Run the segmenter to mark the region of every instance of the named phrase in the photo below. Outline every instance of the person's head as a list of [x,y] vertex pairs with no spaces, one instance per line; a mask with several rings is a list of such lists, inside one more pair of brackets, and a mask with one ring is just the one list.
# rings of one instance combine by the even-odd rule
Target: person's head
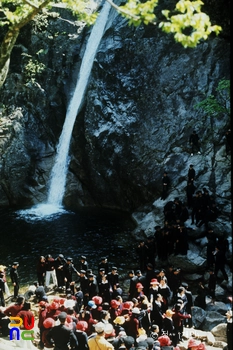
[[67,316],[67,313],[65,312],[61,312],[58,316],[58,318],[61,324],[64,324],[66,320]]
[[16,302],[17,304],[22,305],[24,303],[25,299],[26,298],[22,295],[18,295]]
[[108,321],[111,317],[109,311],[105,310],[102,310],[100,313],[100,318],[101,320],[105,320]]
[[158,325],[156,324],[152,324],[151,327],[151,331],[155,333],[159,333],[160,330]]
[[17,269],[19,265],[19,263],[17,262],[13,262],[12,267],[15,269]]
[[104,334],[105,330],[105,324],[103,322],[99,322],[95,324],[94,327],[97,334],[102,335]]
[[22,310],[26,310],[27,311],[31,309],[31,304],[30,303],[25,301],[23,305]]

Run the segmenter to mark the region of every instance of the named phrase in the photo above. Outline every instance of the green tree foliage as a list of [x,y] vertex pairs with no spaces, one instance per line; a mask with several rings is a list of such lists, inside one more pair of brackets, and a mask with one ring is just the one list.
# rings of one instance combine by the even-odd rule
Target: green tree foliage
[[218,87],[216,89],[216,96],[210,95],[202,101],[194,106],[196,107],[194,108],[201,109],[206,114],[210,116],[217,116],[222,114],[227,115],[230,117],[230,80],[224,80],[226,79],[222,80],[218,83]]
[[[164,20],[159,23],[154,12],[159,0],[149,0],[145,1],[133,0],[128,0],[124,6],[117,6],[110,0],[106,0],[123,16],[127,18],[130,24],[137,26],[142,23],[147,24],[151,23],[158,26],[167,33],[173,33],[176,41],[181,43],[185,47],[194,47],[199,43],[201,39],[206,40],[211,33],[218,34],[221,29],[219,26],[212,26],[209,18],[205,13],[201,12],[202,0],[192,1],[180,0],[176,5],[174,11],[162,10]],[[4,34],[1,38],[0,51],[0,87],[2,86],[7,76],[9,67],[11,53],[15,44],[21,28],[27,24],[38,15],[45,11],[49,11],[53,3],[49,0],[0,0],[0,27]],[[93,24],[97,16],[96,12],[92,14],[88,8],[91,0],[62,0],[65,6],[70,9],[80,20],[85,22],[89,25]]]

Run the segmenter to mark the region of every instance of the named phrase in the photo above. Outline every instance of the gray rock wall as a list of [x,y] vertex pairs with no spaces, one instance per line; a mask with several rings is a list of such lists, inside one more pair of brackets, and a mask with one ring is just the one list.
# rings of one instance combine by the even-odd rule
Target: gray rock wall
[[[229,125],[229,118],[224,115],[214,118],[207,116],[193,106],[210,93],[214,94],[219,80],[229,78],[229,43],[226,39],[213,37],[199,45],[196,49],[185,49],[174,42],[172,38],[163,34],[155,27],[129,27],[125,20],[113,13],[106,32],[98,50],[83,107],[76,120],[71,145],[71,158],[64,203],[68,205],[96,205],[132,211],[136,211],[143,206],[149,205],[150,210],[161,195],[161,179],[165,168],[172,180],[171,193],[183,197],[188,166],[192,161],[197,172],[197,186],[207,187],[224,210],[226,217],[230,217],[230,177],[231,163],[225,152],[223,136]],[[0,205],[29,205],[38,203],[46,199],[51,169],[54,161],[55,150],[64,120],[67,101],[71,95],[77,73],[85,47],[87,28],[79,34],[83,27],[76,27],[67,22],[54,18],[49,18],[49,27],[36,32],[28,29],[24,31],[15,52],[22,58],[18,62],[13,58],[9,76],[1,94],[2,103],[11,111],[7,115],[23,114],[14,133],[4,137],[1,162],[1,194]],[[35,85],[26,82],[23,66],[22,50],[43,62],[47,66],[45,72],[37,78]],[[201,139],[202,154],[191,158],[188,142],[189,135],[193,129],[197,130]],[[16,107],[21,107],[21,112],[16,112]],[[17,94],[12,92],[17,86]],[[30,42],[27,38],[31,32]],[[65,17],[63,9],[61,17]],[[73,20],[69,13],[68,19]]]

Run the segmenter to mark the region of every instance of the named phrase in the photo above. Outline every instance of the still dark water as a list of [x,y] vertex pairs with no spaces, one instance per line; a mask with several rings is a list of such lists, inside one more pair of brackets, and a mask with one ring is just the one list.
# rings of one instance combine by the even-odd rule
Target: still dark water
[[14,261],[18,261],[20,265],[18,271],[20,276],[21,286],[32,284],[37,279],[36,274],[36,266],[39,256],[50,254],[55,258],[61,253],[66,257],[71,256],[74,261],[74,265],[79,269],[79,260],[81,255],[85,255],[89,264],[89,268],[92,268],[94,272],[97,272],[97,266],[101,256],[107,256],[110,266],[117,265],[120,275],[137,266],[134,249],[135,243],[131,233],[135,226],[128,214],[106,210],[86,209],[67,211],[65,213],[53,215],[50,219],[37,218],[33,220],[27,219],[16,211],[5,209],[0,209],[0,264],[10,267]]

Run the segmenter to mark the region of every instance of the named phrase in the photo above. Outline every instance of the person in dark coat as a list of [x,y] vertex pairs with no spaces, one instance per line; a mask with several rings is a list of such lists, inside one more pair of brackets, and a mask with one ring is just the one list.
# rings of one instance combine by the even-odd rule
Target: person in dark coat
[[100,261],[98,265],[98,271],[100,271],[100,269],[104,269],[104,270],[107,275],[109,271],[109,266],[107,257],[101,257]]
[[64,281],[66,289],[71,289],[71,290],[74,295],[74,285],[72,284],[73,278],[73,274],[79,275],[79,273],[76,269],[73,264],[73,259],[70,257],[69,256],[66,260],[66,262],[63,266]]
[[182,340],[183,330],[183,321],[188,318],[191,318],[191,314],[187,314],[185,315],[180,312],[181,305],[179,304],[175,304],[174,309],[171,311],[174,311],[174,313],[172,316],[173,321],[174,329],[173,346],[177,346],[178,342]]
[[163,298],[161,294],[157,294],[156,299],[153,301],[151,315],[151,323],[159,326],[160,331],[162,330],[163,322],[163,315],[165,311],[165,305],[163,302]]
[[69,328],[65,326],[65,322],[67,317],[67,313],[65,312],[61,312],[58,316],[59,322],[60,320],[60,325],[55,326],[52,328],[50,330],[46,336],[46,341],[47,339],[48,343],[54,346],[54,350],[69,350],[69,345],[74,348],[78,347],[78,341],[74,334],[74,332]]
[[225,139],[226,151],[226,155],[230,155],[231,153],[231,146],[232,148],[231,139],[231,129],[228,129],[225,134]]
[[10,275],[11,281],[13,285],[14,289],[14,299],[16,299],[18,295],[19,291],[19,278],[18,269],[17,271],[19,264],[18,262],[14,262],[12,265],[12,266],[10,270]]
[[208,291],[204,285],[202,279],[200,279],[198,283],[197,294],[197,295],[194,301],[194,305],[199,307],[205,310],[206,308],[206,297],[208,293]]
[[192,182],[194,182],[196,173],[194,168],[193,164],[190,164],[188,171],[188,182],[194,183]]
[[215,248],[214,257],[215,255],[215,271],[216,279],[219,270],[221,271],[225,280],[228,281],[228,276],[225,269],[226,259],[225,253],[224,250],[220,249],[221,247],[221,246],[217,244]]
[[174,323],[172,317],[174,313],[175,312],[170,309],[167,309],[165,313],[165,316],[163,320],[163,330],[162,328],[163,334],[166,334],[172,340],[174,336],[174,329],[175,331]]
[[132,298],[133,298],[136,291],[136,285],[138,281],[138,279],[134,272],[134,270],[132,270],[128,272],[129,280],[129,285],[128,296],[128,300],[132,300]]
[[40,285],[44,286],[45,284],[45,275],[46,271],[45,258],[44,256],[40,256],[39,260],[36,267],[37,274],[37,278],[39,285]]
[[193,197],[196,190],[196,187],[190,180],[187,184],[186,190],[187,204],[188,209],[192,208],[193,206]]
[[103,275],[102,278],[101,282],[98,285],[99,292],[99,296],[101,296],[104,302],[110,303],[111,297],[111,286],[107,278],[107,275]]
[[[185,311],[189,314],[193,313],[192,312],[192,308],[194,305],[194,301],[192,293],[189,289],[189,287],[188,283],[184,282],[182,282],[181,286],[185,288],[185,294],[187,298],[187,302],[185,307]],[[192,318],[189,318],[185,320],[184,323],[186,325],[190,328],[191,328],[193,324],[192,323]]]
[[[232,336],[233,332],[232,325],[232,309],[230,310],[228,310],[226,314],[227,318],[227,328],[226,332],[227,334],[227,350],[229,350],[233,349],[233,345]],[[225,346],[224,349],[225,350]]]
[[4,273],[2,272],[0,272],[0,306],[6,307],[5,306],[5,300],[4,296],[5,290],[5,282],[3,278],[4,278]]
[[213,252],[215,251],[216,239],[213,234],[213,230],[209,230],[207,234],[207,239],[206,254],[206,258],[207,268],[213,268],[215,263],[215,260]]
[[191,134],[189,138],[189,143],[191,147],[191,155],[192,157],[195,152],[196,150],[198,154],[201,154],[200,149],[200,144],[199,137],[196,131],[194,130]]
[[139,243],[136,248],[136,254],[138,255],[139,261],[139,266],[141,271],[144,272],[146,270],[147,258],[147,250],[145,244],[145,242],[142,238],[139,242]]
[[216,282],[216,278],[213,267],[212,269],[209,269],[209,277],[208,284],[209,294],[211,297],[211,301],[213,305],[215,302],[215,296]]
[[34,291],[37,301],[38,302],[39,302],[45,299],[43,299],[46,295],[46,294],[44,286],[38,284],[40,283],[36,281],[35,283],[34,281],[35,288],[36,286],[35,293]]
[[162,182],[162,194],[161,199],[164,200],[167,198],[168,192],[170,185],[170,180],[169,175],[168,177],[166,170],[163,175]]
[[88,329],[88,325],[86,321],[78,321],[76,327],[76,331],[74,332],[75,336],[76,337],[78,342],[78,346],[75,347],[74,350],[89,350],[88,339],[88,337],[86,331]]
[[57,285],[60,290],[65,286],[64,278],[64,274],[63,267],[66,263],[66,259],[65,259],[63,254],[59,254],[57,258],[55,258],[55,269],[57,281]]

